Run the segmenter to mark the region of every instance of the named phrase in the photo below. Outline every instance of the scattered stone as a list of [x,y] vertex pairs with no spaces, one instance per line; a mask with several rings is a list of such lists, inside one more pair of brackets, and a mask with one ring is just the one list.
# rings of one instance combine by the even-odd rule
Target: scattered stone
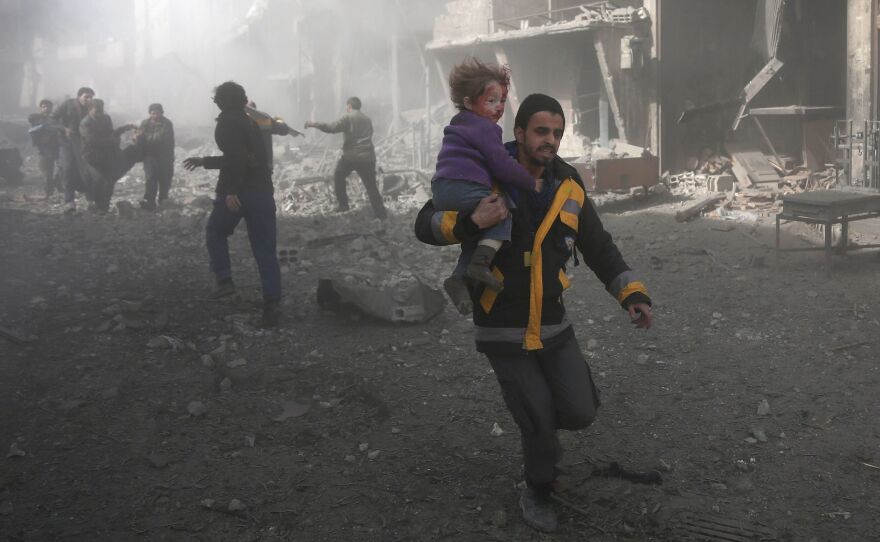
[[502,509],[498,509],[492,514],[491,521],[492,525],[498,528],[504,528],[507,524],[507,517],[505,511]]
[[747,437],[743,440],[747,443],[750,444],[755,444],[758,442],[756,438],[752,437]]
[[203,354],[200,358],[203,366],[207,368],[211,368],[214,367],[214,361],[211,355],[207,354]]
[[370,460],[375,460],[379,458],[380,454],[380,450],[370,450],[372,451],[368,452],[367,457]]
[[712,489],[714,489],[720,491],[725,491],[728,489],[727,488],[726,484],[716,482],[711,484]]
[[759,442],[766,443],[768,439],[764,430],[760,428],[752,428],[750,431],[751,435]]
[[757,410],[757,416],[766,416],[770,414],[771,410],[769,402],[765,399],[763,399],[758,403]]
[[247,509],[246,505],[237,499],[233,499],[229,502],[228,509],[229,511],[234,513],[241,512],[245,511]]
[[212,509],[213,508],[216,501],[212,499],[207,498],[200,501],[200,505],[204,508],[208,509]]
[[503,429],[499,426],[497,422],[494,422],[490,432],[491,435],[496,437],[500,436],[504,433]]
[[402,431],[400,429],[396,427],[392,427],[391,429],[391,433],[394,434],[398,434]]
[[367,443],[360,443],[359,446],[359,451],[364,452],[368,450],[369,448],[369,444]]
[[598,341],[594,339],[589,339],[586,346],[588,351],[592,351],[596,349],[598,346]]
[[233,360],[226,363],[227,367],[232,368],[243,366],[247,364],[247,361],[243,358],[237,358]]
[[350,463],[356,462],[355,461],[356,459],[354,455],[350,454],[349,454],[344,457],[344,461]]
[[158,453],[153,452],[148,456],[148,460],[151,466],[155,468],[160,469],[164,468],[171,462],[166,454]]
[[25,457],[27,453],[19,448],[17,442],[13,442],[10,446],[7,454],[7,458],[20,457]]
[[811,298],[815,298],[818,297],[818,293],[814,291],[810,290],[809,290],[805,292],[807,296]]
[[110,264],[106,269],[106,273],[110,274],[118,272],[119,268],[120,267],[116,264]]
[[170,349],[174,351],[183,349],[185,345],[183,341],[175,337],[168,335],[159,335],[152,338],[147,342],[146,347],[154,349]]
[[277,422],[281,422],[291,418],[299,417],[307,413],[310,409],[310,404],[302,404],[295,401],[287,401],[282,404],[282,412],[277,416],[271,419]]
[[247,447],[253,448],[255,445],[255,436],[253,435],[249,435],[245,436],[245,443]]
[[224,377],[221,381],[219,385],[220,391],[224,393],[231,391],[232,387],[232,382],[228,377]]
[[658,461],[658,465],[657,470],[659,470],[663,472],[671,472],[672,470],[672,466],[669,462],[662,458],[661,457]]
[[207,407],[203,402],[199,401],[192,401],[188,404],[187,409],[190,415],[194,417],[199,417],[203,415],[207,412]]
[[637,364],[642,365],[646,364],[649,359],[649,355],[642,353],[644,354],[639,354],[637,358]]

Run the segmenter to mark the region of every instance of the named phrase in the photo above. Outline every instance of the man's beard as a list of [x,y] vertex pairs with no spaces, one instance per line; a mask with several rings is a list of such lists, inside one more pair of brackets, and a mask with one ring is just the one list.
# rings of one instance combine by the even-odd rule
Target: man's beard
[[[542,146],[534,150],[536,151],[534,152],[529,151],[528,156],[529,161],[534,165],[539,166],[547,166],[551,164],[556,154],[555,149],[551,146]],[[549,157],[545,158],[536,156],[538,152],[543,150],[548,150],[552,153]]]

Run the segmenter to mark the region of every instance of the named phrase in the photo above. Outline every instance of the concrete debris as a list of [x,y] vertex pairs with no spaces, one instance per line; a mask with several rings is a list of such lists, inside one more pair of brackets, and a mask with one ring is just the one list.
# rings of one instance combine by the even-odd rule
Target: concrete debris
[[233,513],[237,513],[245,511],[247,507],[244,503],[237,499],[232,499],[228,505],[228,511]]
[[27,453],[20,449],[17,442],[13,442],[10,446],[7,454],[7,458],[20,457],[25,457]]
[[385,278],[380,278],[370,275],[350,273],[341,279],[322,278],[318,280],[317,299],[318,305],[326,310],[348,312],[352,306],[367,315],[391,322],[426,322],[441,312],[446,304],[445,298],[440,291],[429,287],[409,271],[402,271]]
[[200,401],[192,401],[187,405],[187,410],[191,416],[195,417],[199,417],[207,413],[207,408],[205,404]]

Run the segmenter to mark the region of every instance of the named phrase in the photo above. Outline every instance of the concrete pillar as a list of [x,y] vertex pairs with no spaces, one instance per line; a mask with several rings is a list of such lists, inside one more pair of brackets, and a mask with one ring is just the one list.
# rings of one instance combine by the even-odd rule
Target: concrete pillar
[[[874,119],[874,95],[872,87],[873,50],[872,50],[874,26],[874,0],[847,0],[847,113],[847,118],[853,120],[857,126]],[[853,159],[852,179],[862,179],[864,172],[863,156],[855,155]]]
[[400,82],[398,50],[399,46],[399,41],[398,28],[395,21],[395,25],[390,34],[390,64],[389,68],[390,78],[390,89],[392,113],[392,117],[390,127],[392,131],[397,130],[400,125],[400,115],[401,111],[400,102]]
[[646,59],[647,65],[645,69],[648,101],[648,119],[649,146],[653,154],[661,158],[661,170],[662,168],[662,144],[660,135],[661,131],[661,105],[660,68],[660,42],[659,38],[660,28],[660,13],[662,0],[644,0],[644,6],[649,13],[651,18],[650,53]]

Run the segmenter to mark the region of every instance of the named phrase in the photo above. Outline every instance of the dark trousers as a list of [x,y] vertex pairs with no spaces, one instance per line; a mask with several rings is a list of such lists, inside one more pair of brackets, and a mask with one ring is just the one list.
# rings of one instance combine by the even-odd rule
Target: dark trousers
[[386,218],[386,212],[381,195],[378,189],[376,179],[376,163],[374,157],[353,157],[343,155],[337,163],[334,175],[334,187],[339,209],[344,211],[349,209],[349,202],[346,190],[346,179],[352,171],[357,172],[366,189],[374,213],[377,218]]
[[78,142],[67,140],[61,142],[59,150],[59,164],[61,168],[65,195],[65,202],[73,202],[76,198],[76,192],[84,190],[82,178],[80,170],[80,161],[76,154],[79,150]]
[[250,245],[260,273],[263,297],[268,301],[276,301],[281,299],[281,279],[276,250],[276,210],[273,195],[267,192],[246,192],[239,195],[242,210],[235,214],[226,207],[225,196],[219,196],[215,199],[213,209],[206,226],[206,242],[209,255],[210,267],[217,280],[231,279],[232,275],[228,244],[228,240],[243,217],[246,223]]
[[155,203],[158,195],[158,201],[161,202],[168,198],[173,176],[173,161],[162,160],[151,157],[144,158],[144,169],[146,185],[144,199],[149,202]]
[[46,181],[46,188],[45,188],[47,195],[53,193],[56,189],[60,191],[64,190],[61,180],[61,176],[60,172],[56,176],[56,157],[51,155],[39,154],[38,161],[39,169],[44,176]]
[[499,382],[504,400],[514,420],[520,428],[524,463],[525,482],[539,492],[548,492],[556,476],[555,467],[563,454],[557,435],[559,429],[576,430],[588,427],[593,421],[600,403],[588,364],[581,351],[576,339],[572,338],[562,344],[549,350],[542,350],[530,352],[523,350],[512,355],[486,354]]

